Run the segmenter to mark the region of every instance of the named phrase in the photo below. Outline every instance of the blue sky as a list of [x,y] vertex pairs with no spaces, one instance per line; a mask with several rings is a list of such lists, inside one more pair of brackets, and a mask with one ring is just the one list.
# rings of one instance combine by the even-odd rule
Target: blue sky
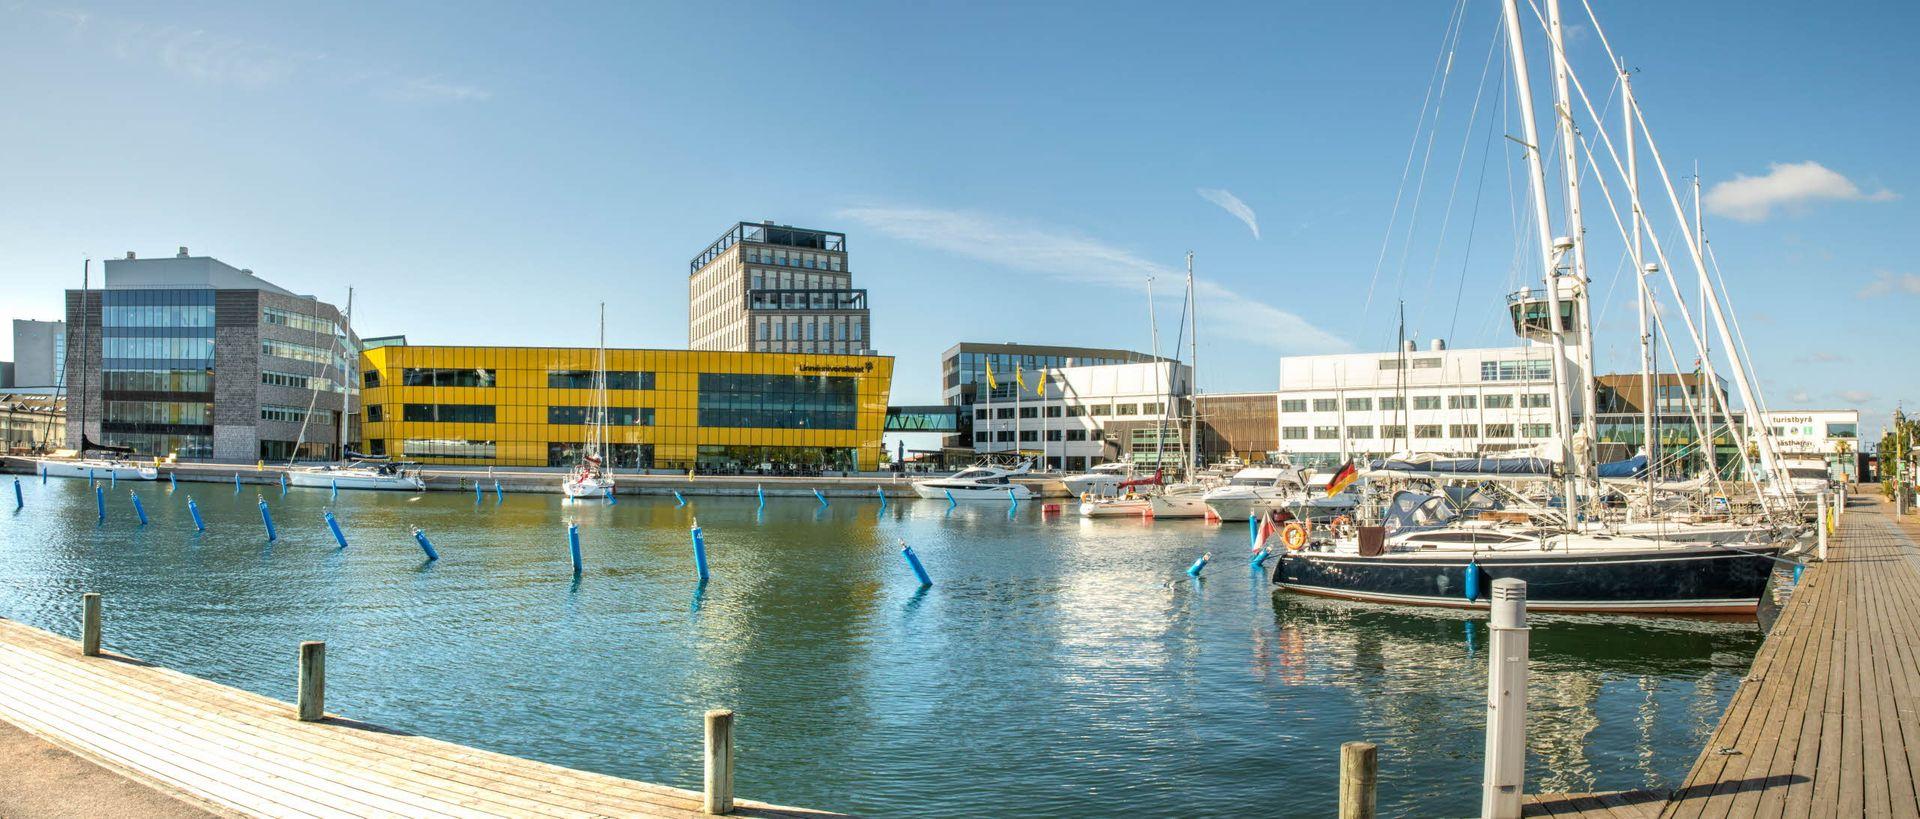
[[[17,3],[0,4],[0,169],[0,303],[10,317],[51,317],[86,257],[167,254],[180,244],[338,302],[353,285],[362,334],[405,333],[420,343],[591,344],[593,303],[608,301],[611,344],[684,347],[686,262],[735,220],[761,220],[847,231],[857,285],[871,289],[876,346],[899,359],[894,398],[900,404],[937,398],[937,354],[959,339],[1147,347],[1145,276],[1161,275],[1162,316],[1173,314],[1183,253],[1194,250],[1201,279],[1202,387],[1212,391],[1272,389],[1280,354],[1391,348],[1395,299],[1407,299],[1410,332],[1464,346],[1509,344],[1498,315],[1502,292],[1537,275],[1520,163],[1492,1],[1472,0],[1451,39],[1456,4],[1226,4],[1197,9],[1144,4],[622,4],[545,7],[459,3],[384,5]],[[1910,3],[1800,11],[1759,4],[1598,3],[1607,38],[1638,71],[1633,84],[1675,178],[1699,162],[1711,204],[1708,231],[1774,407],[1860,406],[1876,428],[1898,400],[1920,406],[1920,378],[1904,358],[1919,342],[1920,267],[1902,241],[1914,233],[1919,181],[1906,146],[1916,128],[1920,63],[1905,36],[1920,15]],[[1632,280],[1621,277],[1621,239],[1596,191],[1586,206],[1602,367],[1633,367]],[[1617,132],[1617,93],[1596,33],[1575,3],[1568,46],[1582,82]],[[1543,69],[1547,43],[1533,27],[1527,47]],[[1453,54],[1443,96],[1434,66],[1445,49]],[[1679,252],[1663,201],[1661,235]]]

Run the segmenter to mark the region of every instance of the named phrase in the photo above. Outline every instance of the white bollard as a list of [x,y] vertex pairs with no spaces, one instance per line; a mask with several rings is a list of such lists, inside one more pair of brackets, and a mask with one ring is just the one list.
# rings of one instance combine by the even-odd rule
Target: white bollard
[[1516,819],[1521,816],[1526,754],[1526,717],[1530,633],[1525,617],[1526,581],[1505,577],[1494,581],[1492,590],[1485,758],[1481,816],[1490,819]]
[[1827,559],[1828,543],[1829,539],[1828,530],[1828,507],[1824,492],[1817,501],[1816,529],[1817,533],[1818,555],[1823,562]]
[[1844,509],[1844,488],[1836,491],[1833,495],[1833,518],[1836,526],[1840,523]]

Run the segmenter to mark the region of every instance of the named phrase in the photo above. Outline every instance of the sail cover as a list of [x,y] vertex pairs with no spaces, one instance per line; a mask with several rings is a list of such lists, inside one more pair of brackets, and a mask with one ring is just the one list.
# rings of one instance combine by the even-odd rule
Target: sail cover
[[1644,453],[1628,459],[1601,464],[1598,468],[1598,478],[1635,478],[1644,477],[1648,468],[1648,458]]
[[135,450],[130,447],[122,446],[101,444],[92,440],[83,433],[80,450],[83,454],[89,451],[93,451],[124,455],[134,454]]

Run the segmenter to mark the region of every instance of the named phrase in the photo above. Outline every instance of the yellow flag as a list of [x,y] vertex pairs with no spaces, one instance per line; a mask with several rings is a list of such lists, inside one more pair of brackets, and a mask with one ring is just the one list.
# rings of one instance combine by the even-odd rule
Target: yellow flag
[[989,389],[997,389],[997,385],[990,359],[986,362],[986,384]]
[[1042,398],[1045,397],[1047,374],[1044,368],[1040,374],[1038,383],[1035,389],[1036,395]]
[[1022,366],[1016,363],[1016,384],[1021,388],[1025,389],[1024,375],[1024,371]]

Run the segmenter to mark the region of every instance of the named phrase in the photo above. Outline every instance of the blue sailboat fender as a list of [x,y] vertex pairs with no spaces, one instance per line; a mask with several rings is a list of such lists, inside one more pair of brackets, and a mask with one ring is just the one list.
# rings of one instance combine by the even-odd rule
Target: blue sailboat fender
[[1476,561],[1470,561],[1465,570],[1464,593],[1465,598],[1470,601],[1476,601],[1480,595],[1480,579],[1481,571]]

